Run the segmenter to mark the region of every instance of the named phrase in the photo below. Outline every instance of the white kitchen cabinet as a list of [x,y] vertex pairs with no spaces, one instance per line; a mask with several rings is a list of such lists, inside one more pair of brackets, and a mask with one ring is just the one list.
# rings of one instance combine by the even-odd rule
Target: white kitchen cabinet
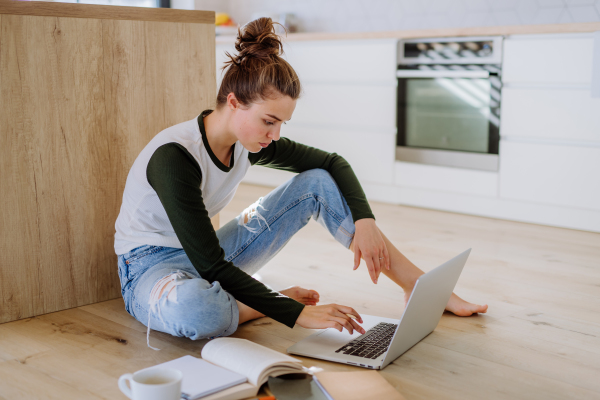
[[360,181],[384,184],[393,184],[395,144],[395,134],[376,133],[372,131],[348,130],[287,126],[281,130],[281,134],[295,141],[330,152],[339,154],[347,160]]
[[[281,131],[281,135],[297,142],[326,151],[339,154],[347,160],[361,184],[393,185],[395,141],[395,134],[379,134],[366,131],[352,131],[302,127],[292,127],[284,126]],[[254,166],[247,173],[244,182],[265,185],[277,186],[296,175],[289,172],[275,170],[264,167]]]
[[[322,83],[329,84],[333,83],[364,84],[396,84],[396,65],[397,39],[375,39],[371,40],[329,40],[307,41],[283,41],[283,58],[289,62],[299,76],[302,84],[309,83]],[[225,51],[235,55],[235,50],[233,41],[229,44],[219,43],[216,47],[217,77],[220,83],[220,68],[227,59]]]
[[396,86],[388,85],[316,84],[309,83],[304,85],[303,96],[299,99],[291,121],[287,125],[329,127],[335,129],[362,130],[375,131],[381,133],[396,134]]
[[592,72],[593,38],[591,33],[587,34],[575,33],[571,34],[527,35],[510,36],[504,43],[503,72],[503,84],[585,84],[590,85]]
[[[504,43],[499,164],[499,172],[479,171],[395,161],[396,127],[396,39],[358,40],[292,41],[284,42],[285,58],[298,73],[304,90],[290,122],[283,126],[280,134],[298,142],[340,154],[350,162],[369,199],[387,202],[600,232],[600,99],[590,98],[590,87],[592,72],[592,34],[578,34],[508,36]],[[293,177],[292,173],[253,166],[248,173],[244,182],[276,186]],[[220,68],[225,60],[224,51],[234,51],[232,43],[217,45],[217,76],[220,84]]]
[[[285,59],[290,63],[299,76],[303,91],[290,121],[282,126],[281,135],[301,143],[341,155],[349,162],[360,181],[378,184],[393,185],[396,137],[396,95],[397,91],[396,70],[396,39],[375,40],[303,41],[284,42]],[[257,167],[249,171],[244,181],[251,183],[278,185],[293,176],[288,173]],[[218,85],[220,81],[219,68],[226,59],[224,52],[234,50],[233,45],[219,44],[216,49]]]
[[229,44],[216,44],[216,51],[215,55],[216,63],[217,89],[217,93],[222,81],[223,76],[226,71],[223,71],[222,68],[224,66],[224,62],[231,60],[226,56],[225,51],[234,56],[238,53],[237,52],[234,47],[234,43],[233,42]]
[[519,215],[526,221],[529,214],[521,212],[528,204],[536,207],[537,218],[532,216],[531,221],[589,230],[600,231],[600,180],[597,175],[600,170],[600,99],[592,98],[590,87],[592,74],[593,42],[592,34],[577,34],[510,36],[504,43],[504,51],[500,154],[499,185],[499,199],[508,212]]
[[540,140],[561,140],[600,143],[600,98],[592,98],[590,89],[532,88],[519,88],[505,87],[502,94],[501,133],[502,138],[534,138]]
[[497,197],[477,196],[470,194],[466,194],[404,186],[388,186],[365,183],[363,187],[367,196],[371,200],[396,203],[414,206],[495,218],[584,230],[600,232],[600,211],[594,210],[545,204],[536,202],[509,199]]
[[585,147],[514,142],[502,140],[500,148],[502,156],[500,164],[500,198],[518,200],[543,204],[573,207],[591,210],[600,210],[600,147]]
[[454,193],[459,193],[480,196],[496,197],[498,194],[498,172],[481,171],[471,169],[455,168],[395,161],[395,184],[404,187],[417,188]]
[[284,42],[285,57],[298,74],[302,82],[321,82],[326,84],[339,83],[363,84],[368,83],[388,83],[394,85],[396,81],[396,53],[397,39],[377,39],[375,40],[350,40],[294,41]]

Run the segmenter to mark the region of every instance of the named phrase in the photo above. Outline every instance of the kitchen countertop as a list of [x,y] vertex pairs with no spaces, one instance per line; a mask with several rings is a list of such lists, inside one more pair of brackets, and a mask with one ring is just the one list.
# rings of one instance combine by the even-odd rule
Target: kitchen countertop
[[[362,32],[343,32],[339,33],[329,32],[314,32],[292,33],[283,38],[287,41],[344,40],[377,39],[391,38],[406,39],[416,38],[439,37],[480,36],[491,36],[525,34],[574,33],[585,33],[589,32],[600,31],[600,22],[589,22],[587,23],[551,24],[529,25],[496,26],[484,27],[454,28],[409,30]],[[229,44],[235,42],[236,36],[216,36],[216,44]]]
[[120,20],[131,20],[146,21],[191,23],[214,24],[215,18],[215,11],[186,10],[159,8],[101,5],[73,3],[67,3],[43,1],[6,1],[0,0],[0,14],[17,15],[62,17]]

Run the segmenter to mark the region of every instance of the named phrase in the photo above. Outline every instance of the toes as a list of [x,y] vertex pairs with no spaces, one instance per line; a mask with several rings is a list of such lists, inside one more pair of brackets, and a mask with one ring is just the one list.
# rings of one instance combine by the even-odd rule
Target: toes
[[288,288],[281,292],[287,295],[287,296],[307,305],[316,305],[317,302],[319,302],[319,294],[314,290],[305,289],[298,286],[294,286]]
[[468,308],[471,313],[483,313],[487,311],[487,305],[480,305],[469,303],[468,304]]
[[477,313],[485,313],[487,310],[487,305],[482,305],[484,306],[469,303],[465,303],[467,304],[457,307],[447,308],[447,310],[458,316],[465,317],[470,316]]
[[314,290],[311,290],[300,288],[298,290],[300,297],[305,298],[309,301],[317,301],[319,297],[319,293]]
[[463,316],[470,316],[474,314],[481,313],[485,313],[487,310],[487,305],[479,305],[468,303],[468,307],[462,307],[456,315]]

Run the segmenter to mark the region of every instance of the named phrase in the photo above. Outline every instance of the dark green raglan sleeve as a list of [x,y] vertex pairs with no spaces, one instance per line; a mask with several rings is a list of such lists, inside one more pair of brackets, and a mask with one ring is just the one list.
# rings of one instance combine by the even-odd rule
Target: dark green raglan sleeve
[[336,182],[351,211],[354,222],[364,218],[375,218],[371,210],[363,190],[349,163],[342,157],[335,153],[331,153],[295,142],[282,136],[279,141],[274,141],[267,147],[256,153],[249,153],[249,159],[252,165],[259,165],[298,173],[308,170],[318,168],[328,171]]
[[199,165],[190,153],[182,146],[176,143],[169,143],[158,148],[151,157],[147,167],[147,177],[148,181],[157,194],[166,212],[170,222],[187,256],[202,278],[210,282],[219,281],[222,287],[242,303],[292,328],[305,305],[279,293],[271,290],[263,284],[235,266],[232,262],[225,261],[225,256],[204,204],[200,187],[202,175]]

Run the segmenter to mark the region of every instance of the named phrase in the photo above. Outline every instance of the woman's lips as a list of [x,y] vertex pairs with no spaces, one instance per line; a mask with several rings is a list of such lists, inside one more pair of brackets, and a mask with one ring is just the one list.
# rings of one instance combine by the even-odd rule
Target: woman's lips
[[261,147],[265,148],[268,147],[269,143],[258,143],[262,146]]

